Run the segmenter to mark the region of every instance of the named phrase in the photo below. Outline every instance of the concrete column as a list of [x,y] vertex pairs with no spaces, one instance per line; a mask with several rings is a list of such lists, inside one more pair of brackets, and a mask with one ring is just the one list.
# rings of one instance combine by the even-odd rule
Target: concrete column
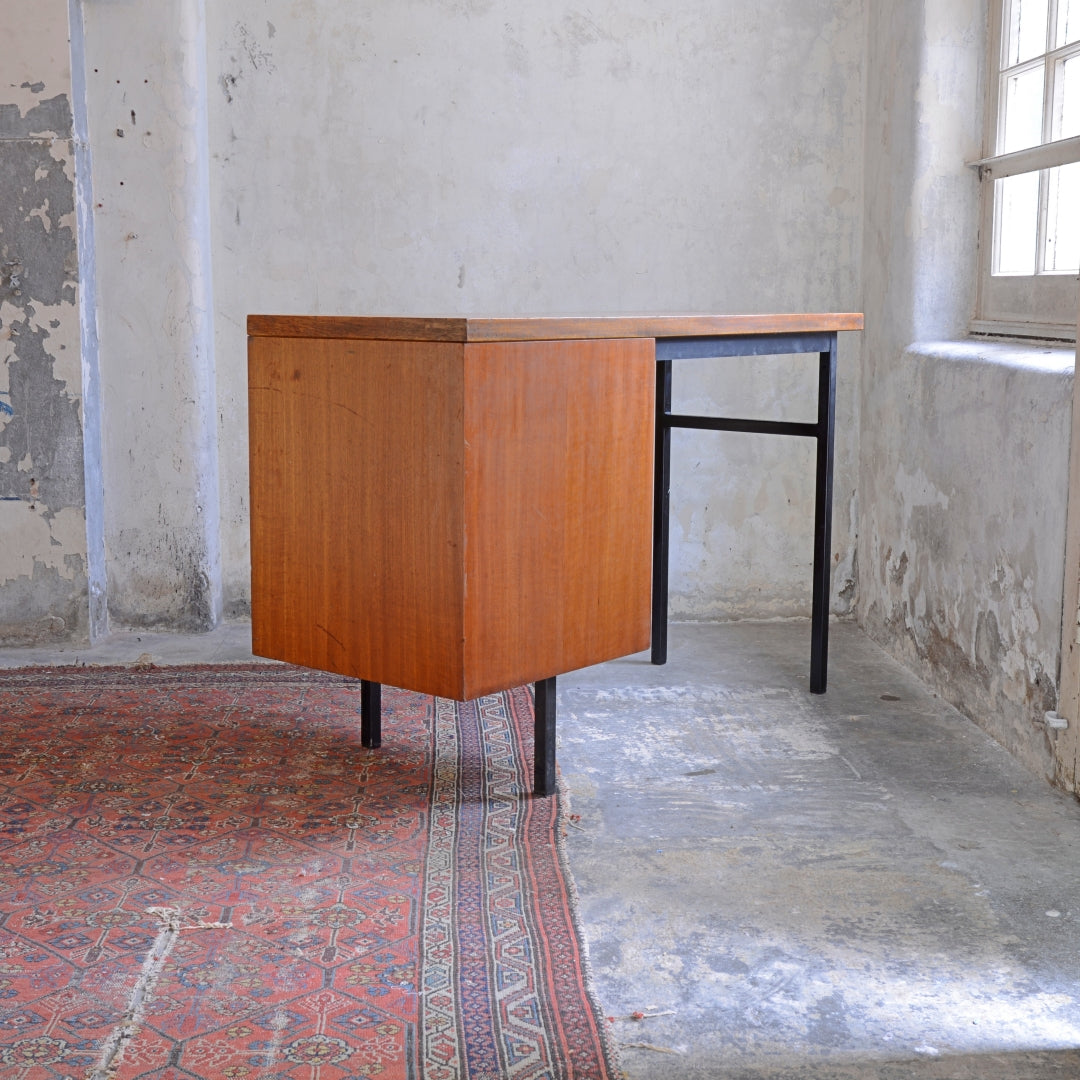
[[102,455],[102,418],[97,320],[96,259],[94,236],[92,168],[87,116],[86,63],[82,0],[67,0],[71,65],[73,140],[75,171],[74,199],[78,248],[78,288],[82,375],[83,463],[87,550],[88,634],[91,643],[108,634],[107,584],[105,551]]
[[93,150],[93,203],[97,261],[102,423],[102,475],[109,617],[113,625],[158,627],[189,631],[211,629],[221,618],[217,445],[211,293],[204,0],[84,0],[88,129]]

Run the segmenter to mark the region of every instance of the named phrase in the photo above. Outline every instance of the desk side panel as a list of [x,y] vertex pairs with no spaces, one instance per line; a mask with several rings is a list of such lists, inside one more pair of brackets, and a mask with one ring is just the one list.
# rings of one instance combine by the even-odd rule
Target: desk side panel
[[258,655],[445,696],[458,697],[461,691],[463,446],[462,347],[456,344],[257,337],[249,338],[249,371],[253,651]]
[[653,340],[628,340],[474,344],[466,345],[466,569],[465,642],[467,697],[559,674],[644,649],[650,641],[651,506],[655,375]]

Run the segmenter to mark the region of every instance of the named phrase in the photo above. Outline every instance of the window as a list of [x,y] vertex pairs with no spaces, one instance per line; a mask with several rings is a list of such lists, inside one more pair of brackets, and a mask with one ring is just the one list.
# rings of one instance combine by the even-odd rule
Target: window
[[987,157],[979,162],[983,193],[978,310],[974,330],[1062,338],[1075,338],[1080,274],[1080,0],[998,0],[994,7]]

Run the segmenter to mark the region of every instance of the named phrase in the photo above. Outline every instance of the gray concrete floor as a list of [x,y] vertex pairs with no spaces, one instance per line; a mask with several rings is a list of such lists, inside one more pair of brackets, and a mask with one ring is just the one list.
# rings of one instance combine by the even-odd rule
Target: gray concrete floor
[[168,664],[252,662],[250,622],[227,622],[209,633],[192,635],[143,631],[117,632],[90,647],[66,645],[43,648],[16,648],[0,649],[0,669],[34,665],[102,665],[143,663]]
[[954,1080],[1029,1080],[1080,1076],[1080,805],[1029,774],[972,723],[944,704],[850,624],[833,627],[828,694],[808,694],[808,623],[673,626],[667,666],[656,668],[639,655],[561,679],[559,761],[577,819],[567,838],[598,990],[632,1079],[812,1080],[935,1078]]
[[[832,627],[829,693],[808,694],[808,623],[673,625],[668,665],[657,669],[640,655],[565,676],[559,680],[559,762],[574,814],[567,841],[599,997],[629,1080],[1036,1080],[1080,1077],[1080,805],[1025,771],[972,723],[950,709],[848,623]],[[251,659],[249,627],[232,623],[208,635],[121,634],[92,649],[0,651],[0,667],[31,663],[233,662]]]

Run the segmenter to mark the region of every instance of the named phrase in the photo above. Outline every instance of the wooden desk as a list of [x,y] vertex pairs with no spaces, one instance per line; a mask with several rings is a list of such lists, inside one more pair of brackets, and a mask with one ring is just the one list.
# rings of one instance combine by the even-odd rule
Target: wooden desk
[[[672,427],[763,423],[670,417],[671,360],[687,356],[819,350],[826,374],[821,426],[777,433],[817,435],[829,478],[817,512],[825,521],[823,569],[815,556],[815,599],[823,576],[827,630],[828,553],[836,331],[862,328],[862,315],[465,319],[252,316],[248,317],[253,651],[264,656],[360,678],[363,744],[380,745],[379,688],[384,683],[462,701],[532,681],[537,685],[535,791],[546,796],[555,784],[555,678],[562,673],[648,648],[652,635],[655,663],[666,659],[666,447]],[[664,652],[655,650],[661,621]],[[651,558],[656,527],[658,559]]]

